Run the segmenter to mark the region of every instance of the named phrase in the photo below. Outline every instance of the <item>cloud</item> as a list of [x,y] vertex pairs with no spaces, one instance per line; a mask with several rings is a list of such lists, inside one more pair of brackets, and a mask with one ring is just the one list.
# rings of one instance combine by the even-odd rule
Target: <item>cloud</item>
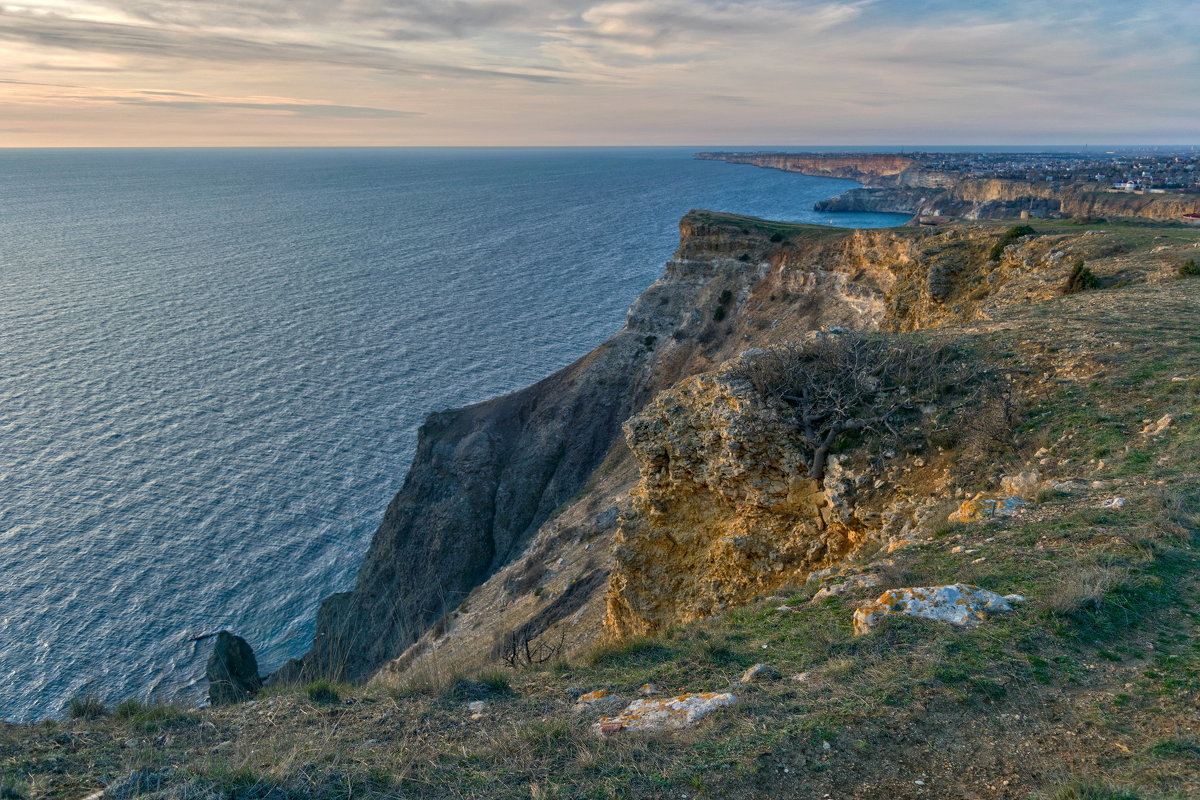
[[467,79],[512,80],[539,83],[565,82],[569,77],[550,68],[540,71],[517,70],[416,61],[405,58],[395,51],[378,45],[325,41],[297,41],[241,36],[205,30],[114,22],[6,10],[0,10],[0,40],[78,52],[117,55],[140,59],[194,62],[198,64],[265,63],[296,65],[318,65],[367,69],[390,73]]

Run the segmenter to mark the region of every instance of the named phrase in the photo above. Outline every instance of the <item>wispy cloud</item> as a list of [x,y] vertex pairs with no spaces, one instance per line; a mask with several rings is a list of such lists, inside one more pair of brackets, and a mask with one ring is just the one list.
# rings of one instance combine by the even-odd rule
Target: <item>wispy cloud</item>
[[560,0],[22,0],[17,6],[0,2],[0,102],[14,127],[58,126],[64,141],[109,130],[112,136],[146,136],[148,131],[220,131],[222,142],[244,129],[248,141],[271,142],[274,130],[297,136],[296,118],[304,119],[316,141],[370,143],[805,142],[1003,140],[1081,135],[1094,141],[1141,124],[1154,136],[1195,138],[1200,130],[1200,18],[1190,0],[1132,3],[1110,0],[1011,1],[1001,4],[979,0]]

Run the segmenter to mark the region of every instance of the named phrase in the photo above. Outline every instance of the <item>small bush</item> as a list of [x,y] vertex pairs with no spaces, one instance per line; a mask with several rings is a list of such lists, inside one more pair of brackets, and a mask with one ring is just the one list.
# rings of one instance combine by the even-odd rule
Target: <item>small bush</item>
[[1194,259],[1190,259],[1180,265],[1178,272],[1180,277],[1196,277],[1200,276],[1200,264]]
[[68,704],[68,714],[73,719],[97,719],[108,715],[108,709],[102,700],[94,694],[88,693],[72,697]]
[[725,318],[726,314],[724,306],[718,306],[714,311],[713,316],[713,320],[717,322],[721,321]]
[[1100,280],[1081,261],[1076,263],[1063,289],[1063,294],[1074,294],[1082,291],[1100,288]]
[[1125,584],[1129,576],[1129,570],[1119,567],[1101,565],[1079,566],[1062,573],[1053,590],[1044,600],[1045,608],[1056,614],[1069,615],[1082,611],[1099,609],[1107,595]]
[[308,698],[311,702],[323,704],[330,704],[340,702],[340,695],[335,685],[330,681],[326,679],[320,679],[307,685],[304,690]]
[[114,710],[113,715],[119,719],[131,719],[143,713],[147,707],[144,703],[136,699],[127,699],[118,704]]
[[779,243],[783,241],[784,237],[782,233],[776,232],[770,236],[770,241],[774,243]]
[[498,695],[507,695],[513,693],[509,679],[504,673],[498,672],[481,673],[478,677],[478,681],[485,689],[488,693]]
[[996,242],[989,254],[989,260],[999,260],[1002,256],[1004,251],[1007,246],[1023,236],[1034,235],[1037,233],[1035,229],[1027,225],[1018,225],[1014,226],[1004,233],[1000,240]]

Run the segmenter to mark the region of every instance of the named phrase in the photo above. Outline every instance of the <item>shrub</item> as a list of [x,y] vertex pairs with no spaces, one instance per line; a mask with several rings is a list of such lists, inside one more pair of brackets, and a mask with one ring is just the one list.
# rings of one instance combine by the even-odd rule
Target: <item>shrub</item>
[[340,695],[335,685],[330,681],[326,679],[320,679],[309,684],[305,688],[305,692],[309,700],[315,703],[332,704],[340,701]]
[[1120,567],[1101,565],[1091,565],[1078,567],[1061,573],[1052,592],[1045,598],[1045,607],[1056,614],[1069,615],[1081,611],[1099,609],[1107,595],[1125,584],[1129,577],[1129,570]]
[[74,719],[97,719],[108,715],[108,709],[102,700],[94,694],[88,693],[72,697],[68,703],[68,715]]
[[1180,277],[1195,277],[1200,276],[1200,264],[1194,259],[1190,259],[1180,265],[1178,272]]
[[723,306],[718,306],[714,311],[713,316],[713,320],[717,322],[721,321],[725,318],[726,314],[725,310]]
[[776,232],[770,236],[770,241],[774,243],[779,243],[783,241],[784,237],[782,233]]
[[127,699],[118,704],[114,711],[114,716],[120,719],[132,719],[147,711],[147,705],[136,699]]
[[943,402],[947,395],[973,382],[970,371],[949,346],[926,345],[916,341],[848,334],[822,336],[806,344],[776,347],[759,353],[744,363],[741,374],[765,401],[789,408],[802,442],[801,459],[813,480],[822,481],[829,456],[842,436],[863,438],[872,433],[898,435],[897,426],[906,420],[919,421],[922,407]]
[[1005,248],[1016,240],[1024,236],[1037,234],[1036,230],[1030,226],[1026,225],[1019,225],[1014,226],[1004,233],[1000,240],[996,242],[989,254],[989,259],[994,261],[999,260],[1002,256]]
[[1083,261],[1078,261],[1074,267],[1063,289],[1063,294],[1072,294],[1087,290],[1097,289],[1100,285],[1099,279],[1085,266]]

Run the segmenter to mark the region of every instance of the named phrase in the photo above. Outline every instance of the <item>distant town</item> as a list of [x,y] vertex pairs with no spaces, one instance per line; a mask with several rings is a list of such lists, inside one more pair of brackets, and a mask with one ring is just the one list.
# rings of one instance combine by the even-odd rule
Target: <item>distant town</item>
[[1200,193],[1200,153],[1191,151],[1184,153],[1036,153],[1024,154],[1002,153],[907,153],[903,154],[926,168],[963,177],[1011,179],[1015,180],[1102,184],[1106,191],[1164,193],[1173,192]]

